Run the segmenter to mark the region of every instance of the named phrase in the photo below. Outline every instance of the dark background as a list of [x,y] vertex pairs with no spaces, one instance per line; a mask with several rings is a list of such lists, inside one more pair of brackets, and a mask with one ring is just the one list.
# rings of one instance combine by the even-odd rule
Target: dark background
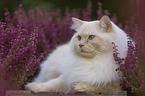
[[[27,11],[30,9],[34,9],[34,8],[38,7],[42,10],[46,11],[50,11],[55,8],[61,8],[62,13],[66,11],[66,10],[70,10],[76,8],[85,8],[87,4],[88,1],[91,1],[93,6],[93,13],[96,13],[97,7],[97,3],[98,1],[102,2],[103,6],[103,9],[107,9],[110,13],[114,13],[116,14],[118,19],[119,19],[119,22],[124,22],[126,20],[132,15],[133,11],[129,9],[133,6],[132,5],[130,1],[133,1],[131,0],[0,0],[0,17],[3,21],[4,13],[4,9],[7,8],[8,8],[11,15],[13,15],[13,12],[17,9],[19,4],[23,4],[23,8]],[[92,16],[95,17],[95,15]]]

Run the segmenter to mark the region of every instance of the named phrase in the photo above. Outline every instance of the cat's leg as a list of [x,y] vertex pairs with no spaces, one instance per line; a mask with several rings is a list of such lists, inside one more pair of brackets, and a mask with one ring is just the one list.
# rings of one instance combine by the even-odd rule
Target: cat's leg
[[63,87],[62,84],[63,86],[61,78],[59,76],[58,78],[50,80],[46,82],[40,83],[29,83],[24,87],[28,90],[30,90],[36,93],[42,91],[55,91],[59,92],[62,91]]

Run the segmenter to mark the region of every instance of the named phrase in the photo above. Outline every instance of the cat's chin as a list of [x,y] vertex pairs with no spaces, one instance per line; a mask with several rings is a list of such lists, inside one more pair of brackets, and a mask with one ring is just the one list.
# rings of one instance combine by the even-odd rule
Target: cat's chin
[[82,57],[93,58],[95,56],[94,52],[88,52],[84,51],[80,51],[76,53],[78,54],[78,55]]

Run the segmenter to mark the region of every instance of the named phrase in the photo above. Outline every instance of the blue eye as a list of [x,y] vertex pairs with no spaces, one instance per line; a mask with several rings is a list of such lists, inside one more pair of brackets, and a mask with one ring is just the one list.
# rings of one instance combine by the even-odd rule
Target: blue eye
[[95,37],[95,35],[89,35],[89,40],[93,40]]
[[81,40],[81,36],[79,34],[77,37],[79,41]]

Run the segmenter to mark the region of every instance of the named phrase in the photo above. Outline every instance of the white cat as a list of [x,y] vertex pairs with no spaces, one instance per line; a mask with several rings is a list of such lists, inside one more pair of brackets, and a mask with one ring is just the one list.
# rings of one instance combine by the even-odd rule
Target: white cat
[[98,92],[102,91],[121,90],[120,85],[120,78],[117,73],[116,70],[119,66],[119,65],[115,63],[113,55],[113,47],[112,42],[114,42],[118,47],[119,56],[122,58],[125,58],[127,54],[127,36],[123,30],[122,30],[112,22],[110,20],[108,16],[103,16],[100,21],[83,21],[76,18],[72,18],[73,24],[71,28],[76,31],[76,32],[73,36],[70,42],[64,45],[57,47],[57,49],[52,52],[48,57],[41,65],[40,72],[38,76],[33,82],[26,85],[26,89],[31,90],[35,92],[44,91],[62,91],[66,93],[67,93],[73,90],[80,91],[94,91]]

